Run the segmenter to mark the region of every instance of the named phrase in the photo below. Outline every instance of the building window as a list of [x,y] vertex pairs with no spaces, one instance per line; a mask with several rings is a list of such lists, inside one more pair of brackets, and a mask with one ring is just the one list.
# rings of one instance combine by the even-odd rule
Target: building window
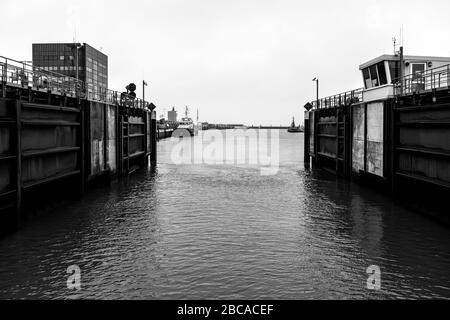
[[366,68],[362,70],[363,74],[364,82],[366,89],[368,89],[372,87],[370,77],[369,69],[367,68]]
[[377,68],[379,80],[379,85],[386,85],[387,83],[387,79],[385,67],[384,61],[381,62],[377,64]]
[[399,78],[400,77],[399,62],[397,61],[389,61],[389,66],[391,78],[393,82]]
[[371,77],[372,88],[373,87],[377,87],[379,84],[378,76],[377,72],[377,68],[376,65],[372,65],[369,69]]
[[64,60],[64,56],[62,54],[60,57],[60,60]]
[[424,72],[426,67],[425,63],[413,63],[412,65],[411,63],[411,68],[412,72],[413,80],[420,80],[422,77],[423,72]]

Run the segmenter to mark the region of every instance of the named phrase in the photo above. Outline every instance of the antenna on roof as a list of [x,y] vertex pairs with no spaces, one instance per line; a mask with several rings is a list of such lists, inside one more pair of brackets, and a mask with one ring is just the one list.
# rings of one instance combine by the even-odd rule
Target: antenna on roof
[[398,54],[397,53],[396,48],[397,44],[397,40],[396,37],[394,37],[392,38],[394,49],[394,55]]
[[400,46],[404,46],[404,29],[403,24],[400,29]]
[[77,36],[77,32],[76,23],[74,26],[74,31],[73,42],[76,43],[77,41],[76,40]]

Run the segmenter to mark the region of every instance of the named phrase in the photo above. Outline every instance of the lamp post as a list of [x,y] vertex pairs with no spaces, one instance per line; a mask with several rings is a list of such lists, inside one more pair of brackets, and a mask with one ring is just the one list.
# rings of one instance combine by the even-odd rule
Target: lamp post
[[315,78],[311,80],[316,82],[316,108],[319,108],[320,107],[319,102],[319,80],[316,76]]

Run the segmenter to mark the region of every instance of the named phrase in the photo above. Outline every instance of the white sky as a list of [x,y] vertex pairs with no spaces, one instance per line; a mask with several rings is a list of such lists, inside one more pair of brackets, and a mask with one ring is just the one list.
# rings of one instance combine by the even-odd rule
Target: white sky
[[405,54],[443,56],[450,56],[450,41],[446,41],[450,27],[450,0],[413,1],[368,1],[208,0],[159,0],[143,1],[89,0],[68,1],[58,0],[22,1],[0,0],[0,55],[22,60],[31,60],[32,42],[72,42],[76,28],[77,41],[89,43],[109,56],[109,88],[121,91],[128,82],[138,83],[138,96],[142,96],[141,89],[142,77],[148,82],[146,96],[157,105],[158,115],[174,106],[179,112],[188,104],[193,118],[198,107],[201,121],[215,123],[229,123],[289,125],[293,114],[298,120],[303,121],[303,104],[315,98],[315,84],[310,80],[317,75],[320,79],[320,96],[326,96],[361,87],[362,81],[358,68],[359,64],[384,53],[393,53],[392,36],[398,36],[402,24],[404,29]]

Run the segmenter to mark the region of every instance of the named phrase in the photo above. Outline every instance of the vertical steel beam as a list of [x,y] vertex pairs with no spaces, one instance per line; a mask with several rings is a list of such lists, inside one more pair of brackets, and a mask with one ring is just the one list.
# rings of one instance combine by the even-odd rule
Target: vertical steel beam
[[153,110],[151,113],[151,153],[150,158],[151,166],[156,166],[157,162],[157,128],[156,115],[156,111]]
[[397,124],[396,126],[397,107],[400,100],[396,100],[391,107],[390,117],[389,122],[390,120],[390,134],[391,138],[390,143],[390,171],[391,191],[391,195],[395,200],[396,194],[396,181],[397,159],[397,149],[396,151],[397,145],[396,146],[397,138]]
[[19,98],[16,102],[16,227],[19,227],[21,223],[22,207],[22,156],[21,135],[22,128],[21,123],[21,102]]
[[104,112],[103,119],[104,126],[103,134],[104,138],[103,141],[103,146],[104,144],[103,150],[104,164],[103,169],[106,170],[108,166],[107,160],[108,156],[108,140],[107,142],[109,125],[108,110],[109,106],[106,102],[102,102],[103,106],[103,114]]
[[[126,122],[127,126],[127,162],[126,160],[127,165],[126,170],[127,170],[127,174],[130,174],[130,120],[129,113],[127,113],[127,118]],[[128,112],[130,111],[129,109]]]
[[118,177],[120,178],[121,172],[121,165],[122,159],[120,155],[120,150],[121,146],[120,139],[121,139],[120,132],[121,132],[120,127],[121,125],[119,113],[119,107],[117,99],[114,100],[115,112],[115,122],[116,128],[115,133],[116,131],[115,137],[116,157],[116,169]]
[[344,105],[343,108],[344,108],[343,117],[343,142],[344,150],[343,155],[344,165],[343,163],[344,171],[344,175],[345,179],[350,177],[349,164],[351,158],[349,155],[349,151],[351,143],[351,137],[349,127],[349,113],[351,106],[348,106]]
[[336,142],[335,149],[335,163],[336,175],[339,175],[339,110],[337,107],[335,112],[336,118],[336,135],[335,144]]
[[85,106],[84,102],[85,101],[81,102],[79,96],[76,98],[77,102],[80,109],[80,120],[79,145],[80,145],[79,158],[80,164],[79,162],[80,172],[80,195],[83,195],[85,190],[86,167],[85,164],[86,160],[85,155],[85,150],[86,146],[85,141],[85,132],[86,128],[85,123],[85,111],[84,113]]
[[310,138],[310,128],[309,111],[306,111],[305,113],[304,128],[304,164],[310,164],[310,142],[309,144]]
[[147,167],[148,165],[148,152],[149,154],[148,145],[148,120],[149,122],[148,115],[148,111],[144,110],[143,113],[143,119],[144,127],[143,129],[144,137],[143,141],[144,145],[143,151],[144,149],[144,166]]
[[319,162],[318,157],[319,143],[319,139],[318,135],[320,135],[318,122],[320,121],[320,109],[319,109],[315,112],[314,117],[314,161],[314,165],[316,165],[317,166]]
[[118,148],[119,158],[120,160],[118,164],[119,168],[119,177],[122,178],[124,174],[124,142],[124,134],[123,113],[122,106],[119,107],[120,111],[120,114],[118,115],[119,119],[119,129],[118,144]]
[[367,138],[368,132],[368,128],[367,119],[368,121],[367,112],[367,103],[365,103],[364,106],[364,171],[367,172],[367,154],[368,142]]

